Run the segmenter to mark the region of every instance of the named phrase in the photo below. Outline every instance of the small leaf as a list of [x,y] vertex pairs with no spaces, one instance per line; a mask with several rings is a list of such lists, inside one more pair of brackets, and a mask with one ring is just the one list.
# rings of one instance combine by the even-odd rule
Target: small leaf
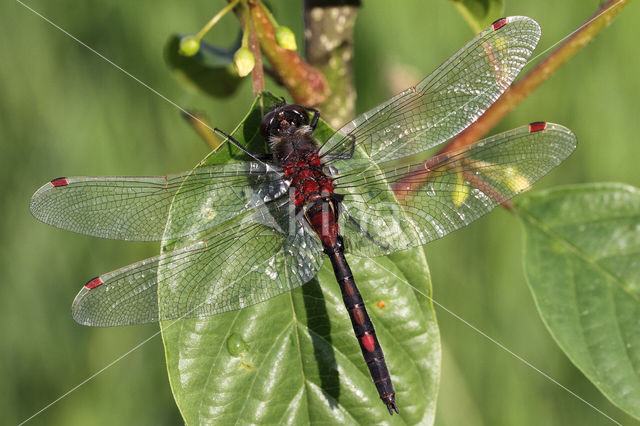
[[468,23],[473,30],[477,33],[497,19],[503,16],[504,10],[504,0],[451,0],[454,5]]
[[556,341],[571,360],[613,403],[636,418],[640,417],[640,189],[620,184],[593,184],[552,190],[520,199],[521,212],[527,235],[525,250],[525,270],[528,282],[543,320]]
[[[315,279],[299,288],[263,302],[240,310],[205,318],[168,321],[161,324],[170,381],[176,401],[187,424],[305,424],[318,423],[359,424],[390,423],[433,424],[440,369],[440,347],[438,330],[433,309],[427,297],[431,295],[429,272],[422,249],[414,249],[392,257],[375,259],[349,258],[349,262],[374,324],[393,378],[401,415],[391,417],[378,395],[363,359],[330,264],[326,262]],[[265,111],[281,100],[264,93],[255,101],[246,117],[232,133],[239,142],[254,152],[264,152],[266,144],[260,135],[259,126]],[[241,157],[236,147],[211,153],[200,165],[217,164]],[[334,132],[321,121],[314,134],[321,138]],[[163,250],[170,249],[174,244],[168,244]],[[241,253],[249,259],[252,253]]]
[[186,56],[181,53],[183,36],[175,34],[170,37],[165,46],[165,60],[180,82],[192,89],[196,89],[214,97],[226,97],[234,93],[242,80],[235,71],[233,65],[233,54],[237,49],[240,43],[235,43],[231,48],[227,49],[212,46],[204,42],[200,42],[199,49],[193,56]]

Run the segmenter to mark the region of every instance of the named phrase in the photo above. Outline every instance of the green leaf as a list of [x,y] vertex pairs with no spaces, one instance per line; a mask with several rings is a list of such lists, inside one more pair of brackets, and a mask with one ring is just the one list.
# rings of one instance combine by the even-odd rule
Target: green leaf
[[233,54],[240,43],[236,43],[228,49],[212,46],[204,42],[200,42],[200,49],[195,55],[187,57],[179,53],[182,35],[175,34],[170,37],[165,46],[165,61],[179,81],[189,88],[199,90],[213,97],[227,97],[234,93],[242,80],[237,74],[233,67]]
[[[325,262],[316,279],[299,288],[266,301],[240,310],[200,319],[161,322],[170,382],[177,404],[187,424],[212,424],[249,423],[255,424],[364,423],[433,423],[440,372],[440,346],[438,329],[432,305],[426,296],[431,297],[431,285],[425,256],[420,248],[389,257],[374,259],[348,258],[373,322],[394,382],[401,414],[391,417],[378,395],[363,358],[329,262]],[[278,99],[265,94],[256,100],[245,118],[232,134],[244,145],[264,149],[265,144],[258,132],[261,117]],[[224,148],[207,157],[200,165],[219,164],[237,156]],[[333,131],[322,121],[314,134],[321,138]],[[166,245],[165,250],[185,241]]]
[[451,0],[453,4],[472,28],[474,32],[478,33],[494,21],[502,17],[504,13],[504,0]]
[[527,233],[525,252],[525,270],[528,282],[544,322],[559,345],[575,365],[616,405],[636,418],[640,416],[640,189],[620,184],[594,184],[562,188],[533,195],[520,199],[523,220]]

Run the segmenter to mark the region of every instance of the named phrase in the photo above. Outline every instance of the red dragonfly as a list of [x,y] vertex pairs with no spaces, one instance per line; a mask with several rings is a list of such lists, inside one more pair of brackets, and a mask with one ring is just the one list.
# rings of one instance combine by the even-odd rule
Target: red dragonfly
[[344,254],[377,257],[425,244],[467,225],[525,189],[567,158],[576,147],[576,138],[566,127],[540,121],[484,139],[461,149],[430,157],[426,151],[453,138],[478,118],[503,93],[526,63],[541,36],[537,22],[527,17],[509,17],[498,20],[475,37],[424,80],[351,121],[325,141],[317,144],[312,134],[319,119],[318,111],[293,104],[278,104],[263,117],[261,133],[272,149],[270,154],[252,154],[231,136],[226,138],[255,160],[210,166],[161,177],[70,177],[51,180],[34,194],[30,207],[33,215],[41,221],[66,230],[99,237],[132,241],[154,241],[194,236],[189,244],[89,280],[73,302],[73,317],[79,323],[92,326],[131,325],[171,319],[209,316],[254,305],[300,286],[314,278],[326,255],[331,260],[354,331],[378,392],[390,413],[399,412],[390,375],[372,323]]

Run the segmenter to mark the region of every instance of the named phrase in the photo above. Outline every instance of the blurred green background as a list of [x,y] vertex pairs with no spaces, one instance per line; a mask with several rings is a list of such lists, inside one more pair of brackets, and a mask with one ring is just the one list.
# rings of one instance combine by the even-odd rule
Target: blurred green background
[[[155,175],[189,169],[208,153],[206,147],[180,117],[178,110],[19,4],[11,1],[0,4],[2,46],[0,64],[0,199],[3,219],[0,223],[0,312],[1,318],[0,417],[9,424],[21,422],[157,332],[157,325],[106,329],[87,328],[76,324],[70,316],[70,303],[86,279],[157,253],[159,245],[108,241],[63,232],[37,222],[29,213],[28,202],[35,189],[52,178],[64,175]],[[558,122],[574,130],[580,143],[574,156],[537,185],[536,189],[571,183],[614,181],[640,186],[639,104],[640,92],[640,62],[637,24],[640,20],[640,7],[631,3],[614,23],[507,117],[495,132],[537,120]],[[625,425],[635,422],[608,402],[559,350],[541,322],[523,277],[521,261],[522,237],[518,219],[500,210],[428,248],[436,300]],[[514,425],[609,424],[603,416],[516,359],[443,310],[436,307],[443,344],[443,368],[436,424],[443,425]],[[163,45],[172,32],[195,33],[224,1],[161,2],[146,0],[93,2],[29,0],[27,4],[180,105],[204,111],[216,126],[231,131],[251,103],[251,84],[246,80],[237,96],[220,101],[183,89],[163,64]],[[359,113],[430,72],[474,35],[457,11],[446,0],[406,0],[391,7],[389,2],[365,1],[357,20],[355,61]],[[36,417],[34,424],[178,424],[182,421],[170,393],[160,336],[155,337]],[[505,15],[529,15],[538,21],[544,30],[537,54],[580,26],[599,7],[599,1],[507,0]],[[293,28],[302,46],[300,2],[273,1],[273,10],[280,22]],[[238,31],[238,21],[230,15],[206,39],[221,44],[233,41]]]

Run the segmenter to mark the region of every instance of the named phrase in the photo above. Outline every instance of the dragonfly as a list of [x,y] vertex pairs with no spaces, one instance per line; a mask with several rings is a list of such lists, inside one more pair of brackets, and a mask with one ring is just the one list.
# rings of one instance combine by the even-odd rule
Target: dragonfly
[[259,130],[270,148],[268,154],[251,153],[229,134],[227,140],[253,159],[203,167],[160,177],[63,177],[47,182],[31,197],[30,210],[37,219],[59,228],[91,236],[130,241],[163,241],[189,237],[186,243],[161,254],[88,280],[72,303],[73,318],[81,324],[92,326],[121,326],[176,319],[211,316],[257,304],[298,287],[313,279],[327,256],[331,262],[356,337],[379,396],[391,414],[399,412],[390,373],[372,323],[345,255],[376,257],[420,246],[464,227],[527,188],[567,158],[576,148],[576,136],[564,126],[547,122],[536,122],[480,140],[464,147],[432,155],[429,151],[455,137],[485,112],[511,84],[530,57],[540,37],[540,26],[533,19],[522,17],[500,18],[470,41],[422,81],[354,119],[322,142],[313,138],[320,114],[316,109],[280,102],[265,114]]

